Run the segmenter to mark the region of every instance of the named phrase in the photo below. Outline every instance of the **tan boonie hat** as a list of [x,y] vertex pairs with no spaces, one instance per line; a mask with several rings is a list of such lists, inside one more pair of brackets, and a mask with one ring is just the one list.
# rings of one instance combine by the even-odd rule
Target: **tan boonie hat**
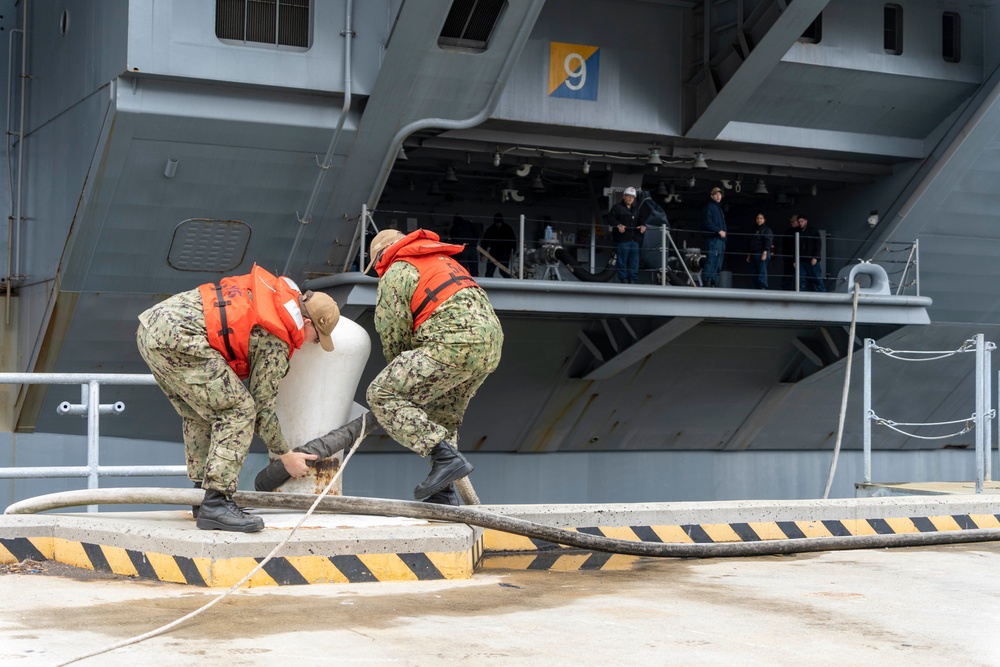
[[303,315],[311,321],[317,333],[321,347],[328,352],[335,350],[331,335],[340,318],[340,312],[337,304],[328,294],[308,291],[302,296]]
[[367,274],[378,259],[381,252],[406,235],[396,229],[386,229],[378,233],[372,241],[369,250],[370,259],[366,267],[363,272]]

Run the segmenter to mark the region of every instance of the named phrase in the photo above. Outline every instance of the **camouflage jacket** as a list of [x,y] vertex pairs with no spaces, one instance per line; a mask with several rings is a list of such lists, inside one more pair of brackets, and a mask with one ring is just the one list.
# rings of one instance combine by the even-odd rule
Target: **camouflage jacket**
[[[251,371],[248,387],[256,407],[255,432],[264,442],[271,453],[278,455],[288,452],[290,448],[282,433],[275,409],[278,386],[289,370],[288,348],[287,343],[256,325],[251,332],[248,348]],[[198,290],[194,289],[173,296],[144,312],[138,317],[162,347],[197,357],[210,354],[201,296]],[[189,367],[184,372],[186,380],[192,384],[206,383],[209,372]]]
[[419,280],[419,271],[406,261],[394,261],[380,278],[374,317],[375,328],[380,336],[386,361],[390,362],[403,352],[421,347],[430,348],[437,358],[445,360],[454,355],[458,347],[482,343],[483,336],[479,329],[483,325],[500,327],[485,291],[478,287],[470,287],[457,292],[437,307],[429,318],[414,333],[411,301]]

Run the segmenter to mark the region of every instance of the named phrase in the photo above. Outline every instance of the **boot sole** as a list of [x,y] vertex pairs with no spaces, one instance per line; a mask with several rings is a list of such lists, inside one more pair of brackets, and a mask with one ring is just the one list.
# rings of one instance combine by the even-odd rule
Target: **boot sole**
[[467,462],[464,466],[449,475],[439,484],[426,490],[421,490],[419,485],[415,488],[414,497],[418,500],[423,500],[442,490],[450,484],[469,475],[475,469],[471,463]]
[[262,531],[264,527],[263,523],[241,526],[228,525],[211,519],[203,518],[198,518],[196,526],[202,530],[220,530],[234,532],[250,533]]

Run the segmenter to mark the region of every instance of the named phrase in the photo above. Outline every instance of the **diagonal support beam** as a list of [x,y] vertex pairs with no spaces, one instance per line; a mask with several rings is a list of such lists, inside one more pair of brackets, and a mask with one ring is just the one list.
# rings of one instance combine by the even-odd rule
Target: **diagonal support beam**
[[589,373],[582,379],[589,380],[605,380],[613,377],[669,343],[701,322],[702,318],[675,317],[667,322]]
[[796,347],[803,355],[817,366],[824,367],[825,365],[823,361],[816,352],[811,349],[806,342],[798,338],[793,338],[791,341],[794,347]]
[[769,75],[805,30],[825,8],[830,0],[797,0],[786,7],[778,19],[702,114],[687,132],[685,137],[710,140],[717,139],[730,121],[734,120],[739,110],[743,108],[755,91],[759,89],[761,80]]

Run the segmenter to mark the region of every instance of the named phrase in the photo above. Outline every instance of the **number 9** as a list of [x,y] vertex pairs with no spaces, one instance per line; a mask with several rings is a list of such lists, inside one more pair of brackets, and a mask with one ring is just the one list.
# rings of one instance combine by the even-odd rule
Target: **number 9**
[[[564,60],[564,70],[569,78],[566,82],[566,87],[571,90],[579,90],[586,84],[586,61],[579,53],[569,53]],[[580,64],[574,69],[572,66],[576,61]],[[570,81],[574,79],[578,80],[575,83]]]

